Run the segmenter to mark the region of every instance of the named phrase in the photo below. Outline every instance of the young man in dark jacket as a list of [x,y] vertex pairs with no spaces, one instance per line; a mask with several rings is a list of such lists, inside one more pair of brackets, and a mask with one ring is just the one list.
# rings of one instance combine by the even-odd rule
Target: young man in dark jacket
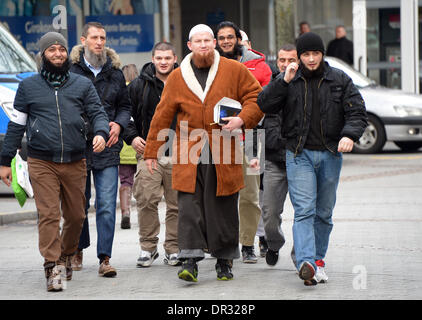
[[[60,34],[55,32],[49,32],[40,39],[40,49],[42,64],[40,73],[24,80],[19,84],[14,103],[14,112],[9,123],[1,155],[0,177],[9,186],[11,181],[11,161],[20,145],[25,130],[28,138],[28,161],[29,173],[39,216],[39,250],[43,257],[48,291],[59,291],[63,289],[62,277],[72,280],[71,257],[76,251],[85,215],[85,200],[86,164],[85,157],[86,131],[82,115],[86,114],[92,126],[92,130],[95,136],[90,142],[94,152],[101,152],[105,147],[107,137],[109,133],[108,120],[95,89],[91,82],[83,77],[69,72],[69,64],[66,39]],[[63,213],[64,222],[61,234],[60,229],[61,209]],[[65,275],[62,266],[67,270]]]
[[[177,256],[178,252],[177,233],[178,208],[177,203],[177,191],[172,188],[172,169],[171,154],[167,153],[159,160],[157,169],[152,174],[147,170],[143,156],[145,145],[151,121],[154,115],[156,107],[160,101],[164,85],[171,72],[177,67],[175,49],[170,43],[158,42],[152,50],[152,62],[145,64],[139,77],[130,83],[128,88],[132,109],[132,116],[134,120],[130,122],[125,134],[125,141],[137,151],[138,164],[134,182],[134,194],[137,204],[141,252],[136,265],[142,267],[149,267],[158,256],[157,248],[160,225],[158,213],[158,205],[162,196],[160,190],[162,185],[166,202],[166,217],[165,221],[166,231],[164,244],[165,254],[164,262],[170,265],[180,265]],[[171,127],[172,131],[176,129],[175,118]],[[172,145],[172,139],[168,140],[168,145]]]
[[328,279],[324,270],[324,259],[328,248],[329,236],[333,226],[332,217],[342,162],[342,153],[352,151],[353,145],[363,133],[367,125],[367,119],[364,101],[350,78],[342,71],[331,67],[323,61],[324,46],[321,38],[316,33],[308,32],[299,37],[296,44],[301,66],[293,62],[265,88],[258,98],[258,103],[263,112],[272,113],[283,112],[283,135],[286,139],[286,164],[289,195],[295,211],[293,230],[294,244],[296,256],[296,266],[299,271],[299,277],[304,280],[305,285],[314,285],[318,282],[324,282]]
[[[108,263],[111,256],[115,229],[116,209],[116,202],[118,186],[118,167],[120,163],[120,158],[119,154],[123,146],[121,134],[129,122],[131,109],[125,79],[120,67],[120,59],[114,50],[106,47],[106,33],[104,28],[100,23],[90,22],[84,26],[81,38],[82,45],[75,46],[72,50],[70,58],[72,63],[71,71],[82,75],[91,80],[95,87],[109,119],[110,135],[107,142],[106,148],[102,154],[92,154],[92,149],[88,143],[87,147],[88,173],[86,184],[86,195],[87,201],[86,214],[88,218],[89,201],[91,197],[91,171],[93,176],[96,194],[96,224],[98,237],[97,242],[97,256],[100,262],[99,275],[112,278],[118,272]],[[79,244],[78,251],[73,260],[74,269],[79,271],[82,266],[82,250],[90,245],[88,222],[86,217]]]

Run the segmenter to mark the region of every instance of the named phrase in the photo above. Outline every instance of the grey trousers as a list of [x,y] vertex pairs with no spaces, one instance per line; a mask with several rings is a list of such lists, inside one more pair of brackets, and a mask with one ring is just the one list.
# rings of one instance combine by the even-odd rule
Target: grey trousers
[[286,170],[281,164],[266,159],[264,172],[263,185],[262,214],[264,225],[266,241],[270,250],[277,251],[285,244],[285,238],[281,228],[282,219],[281,215],[283,211],[285,201],[288,190],[288,186]]

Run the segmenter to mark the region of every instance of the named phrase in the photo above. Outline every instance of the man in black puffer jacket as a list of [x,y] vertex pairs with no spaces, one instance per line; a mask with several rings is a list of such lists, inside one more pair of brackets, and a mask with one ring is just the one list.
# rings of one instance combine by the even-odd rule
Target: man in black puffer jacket
[[[76,250],[85,215],[85,203],[86,163],[85,158],[86,130],[82,115],[86,114],[92,126],[95,137],[90,141],[94,153],[104,150],[109,132],[107,116],[94,87],[89,80],[79,75],[69,72],[67,42],[61,34],[54,32],[49,32],[40,39],[40,53],[42,60],[41,72],[20,82],[15,98],[13,114],[9,123],[1,155],[0,177],[9,186],[11,181],[11,161],[20,145],[22,138],[26,130],[28,145],[28,168],[39,218],[38,228],[40,253],[44,258],[44,265],[48,291],[59,291],[63,290],[62,275],[68,280],[72,279],[71,257]],[[63,213],[64,221],[63,227],[60,235],[60,220]],[[66,275],[62,274],[61,265],[66,266]]]
[[283,135],[286,139],[286,164],[289,195],[295,211],[293,230],[294,246],[296,257],[296,266],[299,271],[299,276],[306,285],[314,285],[319,282],[324,282],[328,279],[324,270],[325,263],[323,260],[327,251],[330,234],[333,226],[332,217],[342,162],[342,152],[351,152],[354,143],[363,133],[367,125],[367,117],[364,101],[350,78],[341,70],[330,67],[323,59],[324,47],[322,40],[317,34],[309,32],[300,36],[297,41],[297,50],[300,61],[300,66],[296,63],[290,63],[285,72],[276,77],[263,91],[258,98],[258,103],[263,112],[272,113],[283,112]]
[[[86,213],[88,217],[89,201],[91,197],[91,171],[94,179],[96,195],[96,223],[98,236],[97,245],[97,256],[100,262],[99,275],[112,278],[118,272],[108,263],[111,256],[115,228],[116,204],[118,185],[118,167],[120,163],[120,152],[123,146],[121,134],[129,122],[131,109],[125,79],[120,67],[120,60],[115,51],[106,47],[106,33],[104,28],[100,23],[90,22],[84,26],[81,39],[82,44],[73,48],[70,56],[72,64],[71,71],[83,75],[92,81],[97,91],[109,119],[110,132],[105,151],[101,154],[93,154],[89,143],[87,147],[88,173],[86,187],[86,196],[87,200]],[[80,240],[78,251],[73,260],[74,270],[79,270],[82,266],[82,250],[90,245],[88,222],[86,217]]]

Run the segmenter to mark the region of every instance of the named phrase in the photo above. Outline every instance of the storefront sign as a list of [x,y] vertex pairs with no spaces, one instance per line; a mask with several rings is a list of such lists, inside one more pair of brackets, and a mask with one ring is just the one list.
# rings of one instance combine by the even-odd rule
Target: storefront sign
[[[0,20],[9,30],[28,52],[32,52],[36,54],[39,50],[38,41],[44,34],[50,31],[59,31],[53,28],[53,22],[54,16],[38,16],[30,17],[22,16],[20,17],[0,17]],[[68,42],[69,48],[72,48],[76,43],[76,16],[67,16],[67,29],[62,31],[67,32]]]
[[147,14],[142,14],[138,15],[126,15],[122,16],[118,15],[114,16],[113,15],[101,16],[86,16],[86,22],[96,21],[102,23],[107,33],[107,45],[120,53],[143,52],[147,52],[151,51],[154,44],[155,37],[154,36],[154,16]]

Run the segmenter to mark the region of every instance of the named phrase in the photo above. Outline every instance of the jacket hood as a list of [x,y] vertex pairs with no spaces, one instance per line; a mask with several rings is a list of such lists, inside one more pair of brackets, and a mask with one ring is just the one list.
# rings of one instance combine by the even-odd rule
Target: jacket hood
[[150,63],[147,63],[143,66],[141,71],[140,74],[140,78],[150,81],[152,81],[155,75],[156,71],[154,64],[152,62],[148,62]]
[[[147,63],[142,67],[139,78],[149,81],[154,81],[152,80],[157,77],[155,75],[156,73],[156,69],[154,64],[152,63],[154,62],[151,62]],[[174,65],[174,69],[173,70],[177,68],[179,66],[176,62]]]
[[261,53],[252,49],[248,49],[244,46],[242,46],[242,56],[240,60],[241,64],[242,63],[248,62],[253,60],[257,60],[257,62],[262,61],[260,60],[265,60],[265,58],[264,54]]
[[[116,69],[120,69],[121,67],[121,63],[119,55],[117,54],[115,50],[108,47],[105,47],[107,57],[110,58],[112,67]],[[81,61],[81,54],[84,50],[83,45],[77,45],[72,48],[70,55],[70,60],[72,64],[79,64]]]

